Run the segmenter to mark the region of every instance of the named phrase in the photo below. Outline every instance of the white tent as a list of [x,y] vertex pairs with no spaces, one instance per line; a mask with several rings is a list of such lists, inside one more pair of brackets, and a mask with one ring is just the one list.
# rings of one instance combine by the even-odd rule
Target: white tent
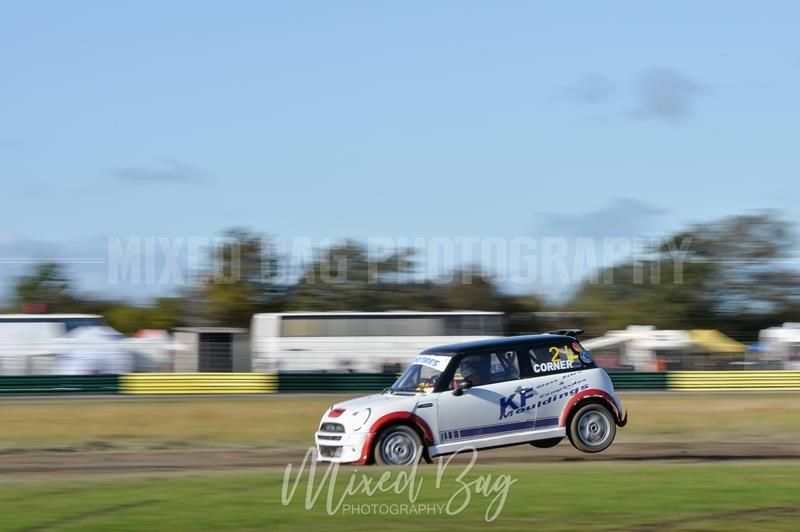
[[637,371],[654,371],[658,370],[656,351],[688,350],[692,345],[689,332],[684,330],[659,330],[652,326],[642,326],[632,325],[623,330],[608,331],[604,336],[580,341],[587,350],[598,350],[613,347],[619,347],[621,352],[621,363],[631,366]]
[[779,327],[771,327],[760,331],[759,336],[759,340],[763,353],[760,355],[767,361],[778,365],[784,369],[795,370],[800,370],[800,323],[788,322]]
[[117,331],[107,326],[85,326],[74,329],[59,339],[54,340],[53,350],[56,354],[55,374],[68,375],[125,373],[134,370],[134,358],[131,352],[127,349],[124,341],[125,337]]

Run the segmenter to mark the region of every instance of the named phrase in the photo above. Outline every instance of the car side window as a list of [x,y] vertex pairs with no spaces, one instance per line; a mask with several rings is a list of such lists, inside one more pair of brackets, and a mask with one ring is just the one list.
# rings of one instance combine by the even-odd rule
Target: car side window
[[584,365],[580,357],[580,353],[583,349],[577,341],[565,341],[552,344],[533,347],[528,349],[532,370],[535,375],[544,375],[548,374],[579,369]]
[[455,388],[462,380],[470,380],[473,386],[478,386],[520,379],[519,363],[516,351],[510,350],[501,350],[503,351],[470,354],[462,357],[457,366],[450,388]]

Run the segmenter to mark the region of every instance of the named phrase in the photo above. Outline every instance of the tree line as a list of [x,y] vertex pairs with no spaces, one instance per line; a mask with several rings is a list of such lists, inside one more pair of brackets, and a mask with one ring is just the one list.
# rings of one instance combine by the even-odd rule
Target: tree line
[[[644,258],[630,259],[590,274],[565,303],[549,304],[536,295],[511,295],[476,267],[465,266],[443,281],[418,277],[413,250],[402,250],[375,263],[364,244],[349,240],[322,250],[293,283],[279,280],[270,273],[278,270],[280,258],[272,253],[264,235],[243,229],[231,229],[224,234],[233,245],[209,250],[209,263],[215,265],[195,283],[182,289],[175,295],[139,305],[124,301],[91,298],[79,293],[59,263],[41,263],[16,281],[8,311],[36,311],[102,314],[111,326],[127,334],[143,328],[170,329],[181,326],[225,326],[246,327],[256,312],[353,310],[364,311],[407,310],[492,310],[507,313],[509,334],[532,332],[550,327],[583,326],[591,335],[640,323],[675,329],[716,328],[737,339],[752,341],[761,328],[800,319],[800,272],[797,267],[794,225],[772,212],[735,216],[710,223],[692,225],[654,245]],[[233,281],[217,282],[216,273],[236,267],[238,273]],[[337,275],[345,264],[346,275]]]

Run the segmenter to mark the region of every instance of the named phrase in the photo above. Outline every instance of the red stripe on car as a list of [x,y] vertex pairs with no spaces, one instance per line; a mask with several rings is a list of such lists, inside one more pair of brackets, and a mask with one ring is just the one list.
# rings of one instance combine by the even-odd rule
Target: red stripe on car
[[561,414],[559,426],[565,427],[570,414],[577,403],[586,398],[597,397],[604,399],[612,409],[613,413],[619,421],[620,417],[616,403],[610,394],[600,389],[587,389],[573,396],[564,408]]
[[427,423],[421,418],[415,414],[410,412],[393,412],[384,415],[375,421],[371,426],[369,430],[369,434],[362,448],[360,459],[354,463],[365,464],[369,461],[372,443],[376,434],[387,424],[396,421],[410,421],[415,425],[423,432],[425,443],[429,445],[433,445],[433,434]]

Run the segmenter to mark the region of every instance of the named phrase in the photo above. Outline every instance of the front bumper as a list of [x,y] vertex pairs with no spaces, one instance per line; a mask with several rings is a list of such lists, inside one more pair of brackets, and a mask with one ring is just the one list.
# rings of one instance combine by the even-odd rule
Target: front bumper
[[360,460],[362,451],[369,435],[369,432],[359,433],[347,433],[317,432],[315,435],[315,441],[317,449],[317,460],[325,462],[336,462],[345,463],[356,462]]

